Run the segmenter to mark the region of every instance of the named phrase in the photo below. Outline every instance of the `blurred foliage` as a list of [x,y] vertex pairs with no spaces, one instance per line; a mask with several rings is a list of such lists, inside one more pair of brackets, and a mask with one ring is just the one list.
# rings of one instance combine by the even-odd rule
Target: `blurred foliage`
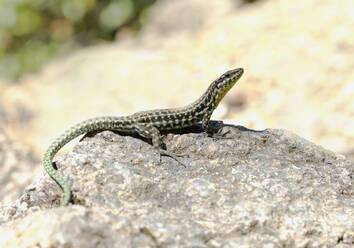
[[147,9],[157,0],[0,0],[0,77],[4,78],[16,78],[27,72],[32,72],[36,70],[44,63],[56,55],[79,46],[84,46],[101,42],[114,40],[118,32],[123,28],[127,28],[135,32],[141,28],[144,23]]

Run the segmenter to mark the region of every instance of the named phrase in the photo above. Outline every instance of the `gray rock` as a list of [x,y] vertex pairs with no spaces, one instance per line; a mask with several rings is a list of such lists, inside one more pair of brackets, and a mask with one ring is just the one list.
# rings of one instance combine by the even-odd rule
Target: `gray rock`
[[170,157],[162,157],[160,162],[158,154],[147,142],[139,138],[120,135],[107,131],[86,138],[67,154],[57,158],[56,164],[60,172],[72,187],[74,205],[63,208],[56,208],[63,197],[62,190],[46,175],[34,182],[12,206],[1,209],[0,216],[3,223],[0,229],[0,247],[94,247],[352,247],[354,240],[353,164],[342,156],[324,149],[296,135],[283,130],[254,131],[238,126],[223,126],[220,130],[227,139],[217,139],[209,137],[195,129],[187,130],[189,134],[168,134],[164,139],[168,151],[185,155],[180,159],[187,165],[186,169]]

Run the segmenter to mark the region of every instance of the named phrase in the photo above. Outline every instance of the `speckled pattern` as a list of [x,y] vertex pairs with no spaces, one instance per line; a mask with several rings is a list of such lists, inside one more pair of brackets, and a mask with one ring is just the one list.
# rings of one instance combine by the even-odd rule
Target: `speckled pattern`
[[222,99],[238,80],[243,75],[243,68],[239,68],[226,72],[212,83],[204,94],[196,101],[184,107],[172,109],[161,109],[138,112],[132,115],[121,117],[98,117],[86,120],[72,127],[65,132],[49,146],[44,156],[44,167],[48,174],[60,185],[64,192],[64,199],[60,206],[66,206],[70,200],[71,194],[70,187],[53,166],[52,160],[56,153],[67,143],[76,137],[84,133],[107,130],[113,130],[125,132],[135,131],[141,136],[152,140],[153,146],[163,154],[173,157],[175,156],[161,149],[161,143],[160,131],[165,130],[170,130],[179,129],[190,126],[198,122],[202,121],[203,128],[208,134],[212,134],[212,130],[209,125],[211,115]]

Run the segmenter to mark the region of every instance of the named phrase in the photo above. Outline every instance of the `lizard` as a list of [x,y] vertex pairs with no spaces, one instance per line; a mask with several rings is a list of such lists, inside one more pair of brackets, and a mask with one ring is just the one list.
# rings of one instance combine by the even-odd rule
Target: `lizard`
[[81,122],[68,129],[49,146],[44,155],[43,162],[44,168],[49,175],[62,189],[65,194],[60,206],[67,206],[71,198],[71,190],[69,186],[59,173],[54,166],[52,161],[57,152],[66,144],[75,138],[83,134],[108,130],[123,132],[136,132],[138,135],[151,140],[154,148],[158,151],[160,156],[163,155],[169,156],[179,161],[174,154],[162,149],[162,143],[160,131],[177,130],[182,128],[189,127],[201,121],[203,130],[209,135],[213,136],[213,130],[209,124],[210,119],[213,112],[226,94],[240,78],[244,71],[241,67],[226,72],[214,81],[211,84],[203,95],[198,99],[192,103],[184,107],[143,111],[126,116],[108,116],[91,118]]

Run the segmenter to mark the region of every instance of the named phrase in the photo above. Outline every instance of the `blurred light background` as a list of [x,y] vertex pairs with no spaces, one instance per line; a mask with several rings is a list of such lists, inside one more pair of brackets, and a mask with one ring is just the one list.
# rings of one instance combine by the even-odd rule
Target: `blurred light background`
[[36,0],[0,0],[0,77],[10,79],[15,79],[27,72],[33,72],[39,69],[45,62],[54,57],[68,52],[76,48],[84,46],[97,44],[114,40],[117,32],[125,28],[129,29],[130,32],[138,32],[144,24],[144,14],[156,0]]

